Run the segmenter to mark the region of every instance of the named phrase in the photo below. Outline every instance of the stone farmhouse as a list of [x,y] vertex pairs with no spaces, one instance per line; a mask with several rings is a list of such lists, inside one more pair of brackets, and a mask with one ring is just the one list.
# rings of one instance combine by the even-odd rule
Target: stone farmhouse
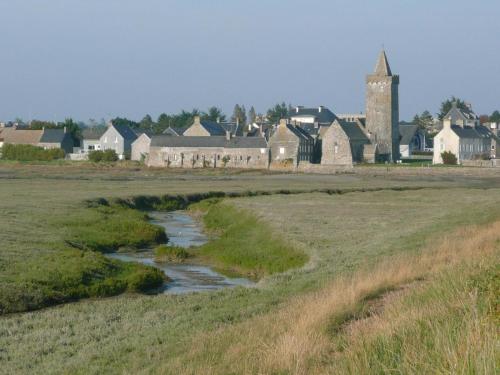
[[284,166],[297,166],[301,163],[311,163],[313,158],[314,150],[314,138],[304,129],[300,126],[288,123],[286,119],[282,119],[277,128],[269,139],[269,144],[272,164],[276,164]]
[[467,160],[496,159],[500,155],[498,149],[500,142],[499,138],[492,132],[490,128],[480,125],[479,118],[474,113],[471,108],[465,110],[457,107],[455,102],[451,109],[445,117],[443,123],[443,128],[434,138],[434,147],[433,164],[443,164],[442,152],[450,152],[454,154],[460,164]]
[[130,158],[132,151],[132,143],[137,139],[140,134],[130,128],[129,126],[121,124],[113,124],[111,121],[105,129],[97,128],[93,128],[85,129],[82,133],[82,145],[80,152],[85,155],[92,151],[103,150],[115,150],[120,160]]
[[0,148],[4,144],[24,144],[31,145],[48,149],[59,148],[64,150],[67,155],[73,151],[74,141],[70,133],[65,129],[54,129],[44,128],[41,130],[23,129],[19,129],[16,127],[8,127],[0,129]]
[[266,140],[262,137],[251,137],[233,136],[229,132],[224,136],[171,136],[167,135],[153,136],[150,142],[149,153],[146,159],[147,166],[181,168],[219,168],[223,167],[236,168],[244,168],[267,169],[269,164],[269,149]]

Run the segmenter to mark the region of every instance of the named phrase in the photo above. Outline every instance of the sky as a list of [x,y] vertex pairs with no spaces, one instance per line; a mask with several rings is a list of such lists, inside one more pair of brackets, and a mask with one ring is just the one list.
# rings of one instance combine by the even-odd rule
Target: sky
[[378,54],[384,45],[393,72],[400,75],[400,118],[406,120],[427,109],[436,114],[442,100],[454,95],[471,103],[478,114],[489,113],[500,107],[500,0],[146,0],[0,0],[0,120],[25,119],[62,120],[69,117],[78,120],[124,117],[139,120],[147,113],[155,118],[162,112],[170,113],[197,108],[204,110],[213,105],[220,107],[229,115],[237,102],[262,113],[278,102],[309,106],[325,105],[337,113],[357,113],[365,110],[365,75],[373,71]]

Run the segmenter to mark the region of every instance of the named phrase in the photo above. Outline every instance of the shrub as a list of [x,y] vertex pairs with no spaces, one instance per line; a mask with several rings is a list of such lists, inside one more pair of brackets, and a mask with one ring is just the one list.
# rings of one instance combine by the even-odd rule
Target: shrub
[[448,165],[456,165],[457,163],[457,158],[452,152],[448,151],[444,151],[441,155],[442,156],[443,164]]
[[181,262],[185,260],[190,257],[189,252],[185,249],[180,247],[172,246],[167,246],[163,245],[156,248],[154,252],[155,254],[155,261],[160,262]]
[[2,158],[6,160],[29,161],[49,161],[53,160],[62,159],[66,156],[64,150],[58,148],[48,149],[31,145],[22,145],[4,144],[2,148]]
[[160,287],[163,283],[165,281],[166,277],[162,271],[156,268],[145,266],[133,273],[126,279],[128,287],[128,291],[135,292],[144,292],[156,288]]
[[107,149],[109,150],[99,151],[93,151],[89,153],[89,160],[93,162],[114,162],[119,160],[118,156],[115,150],[111,150]]

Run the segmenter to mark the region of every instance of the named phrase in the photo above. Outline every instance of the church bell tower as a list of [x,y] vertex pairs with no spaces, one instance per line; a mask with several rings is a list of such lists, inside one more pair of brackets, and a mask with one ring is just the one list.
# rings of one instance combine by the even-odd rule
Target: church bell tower
[[399,76],[392,74],[384,49],[379,56],[374,73],[367,76],[366,81],[366,129],[369,134],[372,144],[377,145],[377,153],[378,161],[384,161],[395,162],[400,159],[399,148],[399,96],[398,92],[399,82]]

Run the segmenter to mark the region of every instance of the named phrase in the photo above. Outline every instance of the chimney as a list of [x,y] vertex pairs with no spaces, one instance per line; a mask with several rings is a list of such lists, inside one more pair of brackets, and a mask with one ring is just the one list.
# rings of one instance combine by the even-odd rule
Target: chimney
[[287,120],[285,119],[280,119],[279,126],[279,128],[283,129],[286,128],[287,124]]
[[201,120],[200,121],[200,117],[201,116],[197,115],[195,116],[194,117],[194,123],[196,124],[200,124]]
[[443,128],[450,129],[451,129],[451,123],[452,121],[451,116],[449,117],[444,119],[443,122]]
[[300,107],[297,106],[296,109],[296,113],[299,113]]
[[319,106],[318,111],[320,114],[322,112],[323,106]]
[[67,128],[68,127],[64,126],[64,133],[67,133]]
[[231,138],[231,133],[228,131],[226,131],[226,139],[228,142]]
[[217,123],[220,123],[220,117],[218,116],[216,120]]
[[263,131],[263,127],[261,123],[259,126],[259,132],[261,137],[265,136],[264,135]]

